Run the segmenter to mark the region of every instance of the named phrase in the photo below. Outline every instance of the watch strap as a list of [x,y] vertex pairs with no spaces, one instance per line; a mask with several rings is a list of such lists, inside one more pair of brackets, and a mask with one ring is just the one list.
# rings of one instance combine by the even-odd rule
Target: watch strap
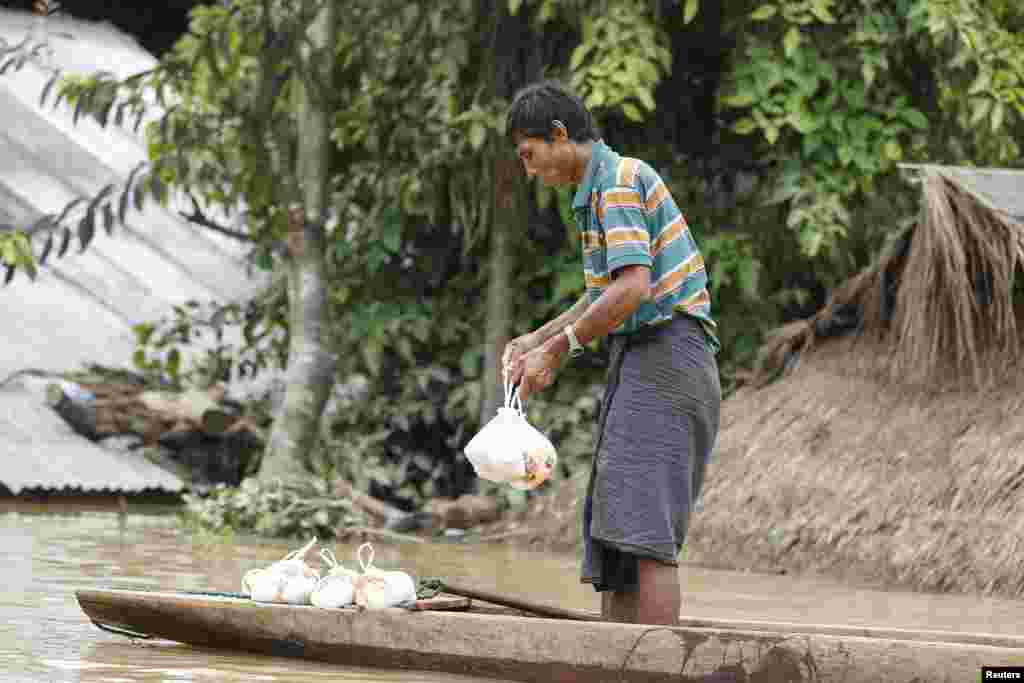
[[584,348],[579,342],[576,336],[572,325],[570,324],[563,329],[568,339],[570,347],[569,352],[570,357],[578,357],[583,354]]

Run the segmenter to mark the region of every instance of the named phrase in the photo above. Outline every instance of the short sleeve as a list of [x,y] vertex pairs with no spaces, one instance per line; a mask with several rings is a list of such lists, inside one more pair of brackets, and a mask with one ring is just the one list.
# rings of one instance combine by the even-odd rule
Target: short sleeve
[[636,187],[619,187],[610,188],[601,193],[600,203],[597,208],[600,220],[605,236],[607,255],[608,272],[612,273],[616,270],[629,265],[641,265],[650,268],[653,263],[650,246],[651,237],[645,216],[643,197]]

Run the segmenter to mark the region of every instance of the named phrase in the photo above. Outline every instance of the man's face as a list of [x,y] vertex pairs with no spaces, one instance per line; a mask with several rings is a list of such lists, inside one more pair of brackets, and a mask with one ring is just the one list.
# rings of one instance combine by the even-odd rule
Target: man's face
[[556,129],[551,142],[539,137],[516,136],[516,144],[518,156],[522,160],[526,174],[530,177],[538,177],[547,186],[563,186],[573,184],[574,162],[575,157],[571,143],[566,136]]

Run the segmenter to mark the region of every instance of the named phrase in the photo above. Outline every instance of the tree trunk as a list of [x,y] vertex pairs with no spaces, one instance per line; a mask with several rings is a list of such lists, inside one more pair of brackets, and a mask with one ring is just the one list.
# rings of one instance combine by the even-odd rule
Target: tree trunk
[[495,415],[504,398],[500,377],[497,372],[504,347],[508,340],[512,314],[512,270],[514,266],[514,255],[511,249],[515,233],[522,228],[519,168],[516,160],[504,150],[500,142],[495,145],[493,223],[491,227],[487,298],[487,317],[485,338],[484,379],[485,383],[481,404],[480,424],[484,424]]
[[[525,227],[526,188],[520,164],[504,139],[498,139],[489,147],[493,164],[492,224],[490,228],[490,254],[488,278],[483,385],[480,409],[480,424],[484,423],[494,416],[504,397],[499,368],[501,355],[508,340],[512,322],[514,293],[512,289],[512,274],[515,264],[514,246]],[[517,16],[510,16],[506,3],[500,2],[484,14],[493,16],[489,82],[492,96],[509,100],[517,89],[527,80],[523,42],[529,45],[531,37],[527,11],[523,7]]]
[[[325,258],[326,238],[325,226],[329,183],[328,162],[330,119],[325,105],[326,93],[306,91],[310,83],[319,88],[331,82],[332,59],[310,60],[309,46],[304,46],[307,65],[318,73],[296,88],[298,123],[297,177],[300,181],[302,205],[289,207],[288,240],[288,270],[290,342],[285,395],[281,408],[275,419],[262,461],[259,476],[260,481],[301,479],[309,476],[306,464],[317,440],[321,416],[334,380],[336,359],[325,345],[329,321]],[[334,45],[337,32],[337,3],[327,1],[309,30],[310,44],[319,51]]]

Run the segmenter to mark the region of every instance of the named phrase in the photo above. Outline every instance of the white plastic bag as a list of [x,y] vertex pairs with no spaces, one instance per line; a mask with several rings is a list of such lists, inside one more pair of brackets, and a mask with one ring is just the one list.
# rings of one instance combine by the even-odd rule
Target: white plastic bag
[[506,373],[505,388],[505,405],[499,408],[496,415],[480,430],[466,446],[465,453],[480,478],[500,483],[507,483],[516,489],[527,490],[538,487],[551,476],[557,461],[557,453],[550,441],[527,422],[518,393],[509,387]]
[[[373,549],[371,544],[365,542],[357,551],[357,558],[363,571],[354,581],[355,604],[366,609],[377,609],[410,605],[416,601],[416,588],[411,576],[402,571],[383,571],[373,567]],[[365,562],[362,557],[364,550],[369,550],[369,559]]]
[[322,549],[320,555],[330,568],[327,574],[320,579],[310,597],[311,604],[317,607],[326,608],[339,608],[352,605],[354,601],[354,581],[360,576],[357,572],[347,569],[337,561],[333,553],[326,549]]
[[306,546],[290,553],[268,567],[251,570],[244,575],[241,588],[255,601],[295,604],[309,604],[310,596],[320,578],[319,571],[307,564],[304,558],[318,540],[314,537]]

